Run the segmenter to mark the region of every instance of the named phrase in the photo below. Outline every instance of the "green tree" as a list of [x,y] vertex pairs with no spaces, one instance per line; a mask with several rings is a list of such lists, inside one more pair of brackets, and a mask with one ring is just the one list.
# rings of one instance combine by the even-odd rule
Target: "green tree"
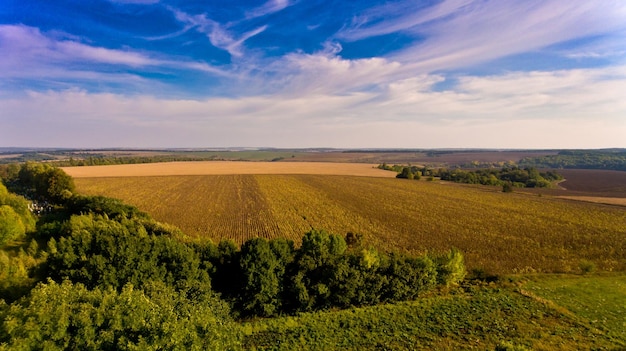
[[262,316],[271,316],[275,314],[279,311],[281,306],[280,295],[282,288],[282,275],[285,270],[283,264],[276,256],[272,250],[269,241],[263,238],[255,238],[247,241],[242,245],[240,255],[239,263],[243,281],[243,285],[239,301],[242,311],[246,314]]
[[24,197],[11,193],[7,189],[4,185],[0,183],[0,206],[5,205],[11,207],[13,210],[19,217],[21,221],[24,226],[26,232],[34,231],[35,227],[35,218],[31,213],[28,207],[29,202]]
[[466,272],[463,255],[460,250],[453,248],[445,254],[437,257],[434,260],[437,266],[437,279],[439,284],[448,285],[456,284],[462,281],[466,274]]
[[2,205],[0,208],[0,246],[4,245],[8,242],[23,237],[25,234],[25,227],[20,217],[13,209],[13,208],[7,205]]
[[412,172],[410,167],[403,167],[401,173],[396,176],[396,178],[409,179],[414,179],[414,173]]
[[211,293],[194,294],[192,300],[186,292],[177,292],[162,284],[152,283],[146,286],[145,290],[137,290],[131,285],[124,286],[120,292],[112,289],[99,289],[89,290],[80,284],[73,284],[67,281],[60,284],[50,281],[34,289],[28,297],[12,305],[1,308],[0,341],[11,349],[28,350],[38,349],[49,350],[63,350],[67,349],[86,350],[229,350],[240,349],[241,334],[239,327],[230,319],[228,306]]
[[292,273],[291,277],[289,294],[291,298],[291,302],[296,310],[312,310],[330,307],[332,304],[331,296],[332,292],[329,287],[332,283],[336,268],[335,266],[347,249],[347,245],[344,239],[340,236],[328,233],[322,230],[316,230],[314,229],[304,235],[301,246],[296,255],[294,266],[295,272]]
[[124,219],[117,221],[101,216],[91,215],[74,216],[65,224],[56,246],[56,253],[50,252],[48,259],[49,275],[58,280],[66,279],[84,284],[89,288],[94,288],[99,286],[120,289],[125,283],[131,283],[138,288],[150,281],[160,281],[178,289],[183,289],[193,285],[200,289],[206,290],[210,289],[210,280],[207,272],[202,270],[199,257],[192,248],[177,240],[166,235],[156,235],[147,231],[139,219]]

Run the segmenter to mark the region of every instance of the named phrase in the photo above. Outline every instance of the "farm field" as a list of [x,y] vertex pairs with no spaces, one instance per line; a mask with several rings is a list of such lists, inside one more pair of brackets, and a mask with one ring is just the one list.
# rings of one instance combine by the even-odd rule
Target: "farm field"
[[269,162],[245,162],[223,161],[201,161],[197,162],[178,162],[135,164],[111,165],[84,167],[66,167],[62,168],[66,173],[75,178],[104,177],[153,176],[190,175],[220,175],[243,174],[309,174],[332,175],[350,175],[394,178],[395,173],[377,169],[375,164],[335,163],[313,162],[291,162],[287,163]]
[[232,239],[239,244],[252,237],[285,237],[297,240],[310,228],[320,228],[343,236],[346,232],[362,233],[369,244],[385,250],[405,250],[413,252],[441,251],[456,247],[463,251],[470,269],[478,268],[495,273],[558,272],[580,272],[579,264],[584,260],[592,261],[600,271],[626,271],[626,212],[623,208],[571,201],[525,193],[503,194],[499,188],[468,186],[458,184],[381,178],[331,175],[239,174],[229,175],[75,178],[79,193],[116,197],[137,206],[158,220],[176,225],[190,236],[209,238],[216,242],[223,239]]

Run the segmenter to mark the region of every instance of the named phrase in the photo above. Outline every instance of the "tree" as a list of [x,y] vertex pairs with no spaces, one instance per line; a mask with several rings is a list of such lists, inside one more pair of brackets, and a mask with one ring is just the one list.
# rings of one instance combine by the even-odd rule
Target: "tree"
[[298,250],[294,264],[294,271],[291,276],[289,295],[296,310],[310,310],[326,308],[332,306],[331,291],[330,286],[335,275],[336,265],[346,251],[347,245],[344,239],[340,236],[328,233],[322,230],[316,230],[314,229],[304,235],[300,250]]
[[59,203],[67,201],[72,195],[75,190],[75,186],[72,177],[67,174],[59,168],[51,168],[45,173],[45,177],[47,184],[47,197],[54,201]]
[[8,242],[19,238],[25,235],[25,227],[20,217],[13,209],[13,208],[7,205],[2,205],[0,208],[0,246],[4,245]]
[[268,240],[261,238],[256,238],[247,241],[242,245],[239,260],[243,283],[242,291],[239,299],[239,303],[243,312],[247,314],[269,317],[279,312],[281,306],[280,295],[282,288],[282,274],[284,274],[285,268],[282,262],[277,258],[272,249]]
[[409,179],[414,179],[414,173],[412,172],[410,167],[403,167],[401,173],[396,176],[396,178]]
[[435,258],[435,262],[437,266],[437,279],[439,284],[448,285],[456,284],[462,281],[466,274],[463,254],[458,249],[454,248],[445,254]]
[[508,193],[513,192],[513,186],[511,182],[508,181],[504,183],[502,187],[502,192]]
[[32,290],[28,297],[18,302],[0,309],[0,343],[12,349],[29,350],[33,349],[54,350],[72,349],[83,350],[233,350],[241,348],[241,330],[230,317],[228,306],[212,293],[194,294],[192,300],[187,292],[177,292],[163,284],[150,283],[143,291],[127,284],[120,290],[98,288],[91,290],[80,284],[73,284],[68,281],[59,284],[49,280]]

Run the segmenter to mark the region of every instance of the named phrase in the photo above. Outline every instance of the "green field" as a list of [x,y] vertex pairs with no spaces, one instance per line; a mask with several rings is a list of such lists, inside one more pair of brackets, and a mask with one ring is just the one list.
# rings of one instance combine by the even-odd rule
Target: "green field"
[[589,326],[596,328],[611,339],[619,341],[626,348],[626,276],[594,276],[590,277],[570,276],[554,276],[548,275],[536,277],[526,284],[524,288],[533,295],[549,300],[555,305],[587,322]]
[[301,314],[297,316],[253,321],[244,324],[245,344],[250,349],[293,350],[493,350],[498,346],[515,346],[517,350],[623,350],[626,346],[625,319],[626,275],[606,277],[535,277],[532,282],[496,286],[468,287],[454,291],[444,296],[427,297],[411,302],[355,309]]
[[119,198],[144,210],[160,221],[176,225],[190,236],[210,238],[216,242],[227,237],[239,243],[253,237],[285,237],[297,240],[311,228],[320,228],[343,235],[349,232],[362,233],[369,244],[385,250],[405,250],[414,252],[441,251],[456,247],[464,252],[468,266],[496,273],[580,272],[580,263],[590,261],[601,271],[622,271],[626,269],[626,211],[622,208],[571,201],[523,193],[502,193],[498,188],[423,181],[358,177],[311,175],[209,175],[203,176],[97,178],[76,178],[79,193],[98,194]]

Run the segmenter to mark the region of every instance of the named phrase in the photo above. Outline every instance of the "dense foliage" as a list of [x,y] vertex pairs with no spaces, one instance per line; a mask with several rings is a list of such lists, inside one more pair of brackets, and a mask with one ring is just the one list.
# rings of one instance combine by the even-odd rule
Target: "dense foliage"
[[397,178],[412,179],[420,180],[421,176],[438,177],[442,180],[461,183],[500,186],[507,184],[517,187],[525,187],[529,188],[542,187],[550,187],[554,181],[564,179],[559,174],[553,171],[539,172],[535,167],[528,167],[522,168],[515,166],[509,166],[498,168],[490,168],[471,170],[438,168],[440,169],[431,169],[427,167],[410,166],[380,164],[377,168],[398,172]]
[[5,186],[0,181],[0,247],[8,242],[21,238],[27,233],[35,229],[35,218],[30,212],[28,206],[28,201],[21,196],[9,192]]
[[507,167],[499,169],[484,169],[468,171],[459,169],[447,170],[449,169],[439,169],[434,175],[439,176],[441,180],[447,180],[462,183],[501,186],[507,183],[511,184],[516,187],[524,187],[528,188],[543,187],[550,187],[553,181],[562,179],[563,178],[554,171],[540,172],[534,168]]
[[240,348],[239,328],[230,317],[228,306],[212,293],[194,293],[178,292],[158,282],[150,282],[140,290],[127,283],[120,291],[98,287],[89,290],[81,284],[74,284],[68,281],[59,284],[51,281],[39,285],[25,298],[9,306],[0,306],[0,319],[4,322],[0,328],[0,349],[24,350],[232,350]]
[[626,151],[622,149],[614,150],[573,150],[561,151],[556,155],[549,155],[538,157],[528,157],[519,161],[520,165],[528,167],[547,168],[589,169],[596,169],[617,170],[626,171]]
[[51,165],[40,163],[25,163],[20,166],[13,164],[3,168],[2,177],[9,188],[23,194],[32,200],[43,201],[54,203],[63,203],[70,198],[75,190],[74,180],[62,170]]
[[318,230],[312,230],[303,237],[301,247],[295,250],[293,242],[282,239],[271,239],[257,238],[246,241],[239,252],[230,253],[228,261],[219,255],[212,260],[218,274],[225,267],[232,274],[230,282],[215,284],[224,296],[234,301],[236,309],[244,316],[271,316],[284,313],[356,306],[372,305],[380,303],[414,299],[439,284],[454,284],[463,279],[465,272],[460,252],[453,250],[446,254],[434,257],[413,257],[397,253],[387,255],[359,245],[349,247],[343,237]]

